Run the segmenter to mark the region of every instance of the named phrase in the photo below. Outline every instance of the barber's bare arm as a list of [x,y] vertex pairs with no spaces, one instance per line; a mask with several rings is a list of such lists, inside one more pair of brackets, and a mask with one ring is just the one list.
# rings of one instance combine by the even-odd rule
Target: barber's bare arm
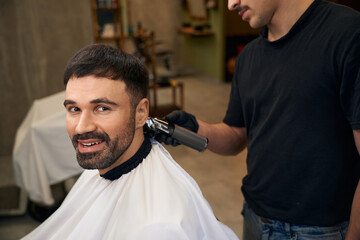
[[247,139],[246,128],[233,127],[228,125],[224,123],[210,124],[200,120],[197,120],[199,127],[198,133],[199,135],[207,137],[209,141],[208,149],[213,152],[223,155],[235,155],[239,153],[246,147]]
[[[350,222],[347,235],[345,240],[359,240],[360,238],[360,180],[359,180],[355,194],[353,200],[352,208],[351,213]],[[354,137],[357,149],[360,155],[360,130],[353,130]]]

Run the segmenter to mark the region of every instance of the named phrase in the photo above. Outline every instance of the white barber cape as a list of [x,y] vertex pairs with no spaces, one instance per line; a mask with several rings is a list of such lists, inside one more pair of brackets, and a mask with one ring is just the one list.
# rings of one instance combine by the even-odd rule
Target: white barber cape
[[194,179],[185,172],[172,158],[165,148],[156,141],[146,139],[138,151],[130,160],[117,167],[100,177],[98,170],[85,170],[76,183],[58,210],[36,229],[22,239],[56,239],[60,240],[69,239],[89,239],[150,240],[217,240],[238,239],[234,232],[216,219],[210,206],[202,194]]

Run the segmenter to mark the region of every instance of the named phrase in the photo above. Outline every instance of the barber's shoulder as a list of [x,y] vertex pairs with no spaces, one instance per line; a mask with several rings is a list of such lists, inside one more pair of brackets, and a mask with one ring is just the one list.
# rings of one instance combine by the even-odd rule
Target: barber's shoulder
[[327,3],[331,12],[330,16],[332,16],[335,22],[342,26],[344,28],[349,28],[353,27],[354,29],[358,29],[359,27],[358,23],[360,22],[360,12],[354,9],[347,6],[329,2]]

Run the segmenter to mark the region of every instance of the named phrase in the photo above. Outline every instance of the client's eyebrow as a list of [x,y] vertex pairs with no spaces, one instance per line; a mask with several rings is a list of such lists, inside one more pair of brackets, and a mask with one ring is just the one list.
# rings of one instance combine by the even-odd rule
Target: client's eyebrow
[[[97,98],[99,99],[95,99],[89,102],[92,104],[96,104],[103,103],[115,106],[118,106],[118,104],[106,98]],[[72,104],[76,104],[76,102],[72,100],[65,100],[64,103],[63,103],[65,107],[68,105]]]
[[72,100],[65,100],[63,104],[64,104],[65,107],[70,104],[75,104],[76,102]]
[[103,103],[111,105],[117,106],[118,104],[106,98],[97,98],[99,99],[95,99],[90,102],[92,104],[96,104]]

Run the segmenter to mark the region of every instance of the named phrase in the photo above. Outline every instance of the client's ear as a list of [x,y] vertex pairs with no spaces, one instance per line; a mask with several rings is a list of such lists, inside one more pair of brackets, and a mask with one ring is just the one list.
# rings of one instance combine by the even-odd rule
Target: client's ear
[[138,104],[136,108],[136,118],[135,116],[136,124],[136,128],[141,128],[144,126],[147,119],[149,115],[149,101],[147,98],[143,98]]

